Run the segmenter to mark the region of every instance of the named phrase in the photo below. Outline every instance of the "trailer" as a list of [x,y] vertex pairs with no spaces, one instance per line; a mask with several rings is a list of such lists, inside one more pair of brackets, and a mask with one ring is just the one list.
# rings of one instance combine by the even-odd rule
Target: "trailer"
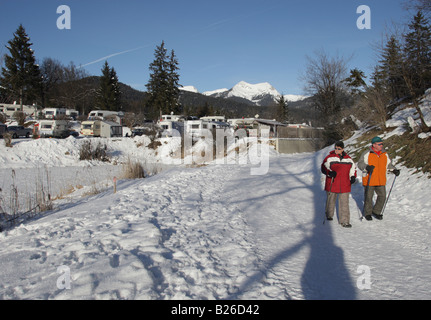
[[87,121],[83,121],[81,124],[81,129],[80,131],[81,135],[88,136],[93,136],[95,137],[100,136],[100,120],[89,120]]
[[183,135],[184,131],[184,122],[180,121],[161,121],[157,123],[160,127],[162,131],[161,136],[164,137],[180,136]]
[[42,112],[46,119],[55,119],[60,116],[66,116],[66,109],[64,108],[46,108],[42,110]]
[[87,120],[91,121],[96,120],[105,120],[109,121],[113,120],[118,123],[121,124],[123,113],[113,111],[105,110],[94,110],[89,113],[88,118]]
[[200,120],[191,120],[186,122],[186,133],[191,136],[200,136],[205,135],[205,131],[209,130],[210,126],[208,121]]
[[123,135],[122,126],[119,124],[115,122],[105,121],[100,121],[100,137],[110,138],[111,137],[122,137]]
[[40,120],[39,123],[39,136],[43,138],[65,138],[69,136],[70,135],[69,130],[69,125],[68,121],[64,120]]
[[122,137],[123,133],[121,125],[115,122],[106,121],[98,120],[92,120],[88,121],[83,121],[81,125],[81,134],[86,136],[101,137]]

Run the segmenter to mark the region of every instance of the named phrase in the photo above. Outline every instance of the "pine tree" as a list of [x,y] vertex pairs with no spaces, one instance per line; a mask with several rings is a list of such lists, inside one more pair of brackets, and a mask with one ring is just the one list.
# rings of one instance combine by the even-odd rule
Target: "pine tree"
[[424,16],[420,10],[414,17],[413,20],[409,25],[410,32],[405,35],[405,47],[404,49],[406,58],[407,70],[409,72],[415,91],[414,95],[418,95],[423,94],[424,91],[431,86],[431,29],[428,21]]
[[403,72],[402,67],[404,59],[401,49],[400,43],[395,36],[391,36],[388,41],[381,55],[381,60],[378,62],[380,63],[378,71],[380,73],[380,77],[383,81],[385,85],[385,88],[392,98],[393,99],[398,99],[402,98],[406,95],[407,91],[403,77]]
[[100,85],[97,93],[96,102],[96,108],[103,110],[119,111],[121,107],[121,93],[119,87],[118,78],[116,72],[114,68],[110,68],[106,60],[104,66],[102,69],[102,75],[100,79]]
[[5,56],[5,66],[2,70],[2,74],[0,78],[0,85],[5,93],[3,93],[12,99],[16,99],[20,100],[21,112],[23,103],[34,103],[39,97],[42,86],[42,82],[40,70],[38,66],[35,62],[35,58],[33,50],[31,48],[32,44],[23,26],[21,24],[14,34],[14,38],[8,42],[7,48],[11,54]]
[[148,90],[149,96],[148,105],[152,108],[160,111],[164,113],[178,112],[179,106],[178,100],[179,96],[179,76],[177,72],[178,68],[178,62],[172,49],[171,56],[169,56],[165,47],[164,41],[162,41],[161,45],[156,47],[154,60],[150,65],[150,80],[146,86]]
[[281,95],[276,99],[277,105],[277,112],[278,120],[283,123],[287,123],[289,121],[289,117],[288,104],[283,95]]
[[361,93],[360,87],[361,88],[366,88],[366,84],[364,78],[366,78],[364,72],[356,68],[351,70],[350,71],[350,76],[344,80],[347,86],[351,88],[351,93],[354,95]]
[[180,86],[179,81],[179,75],[177,72],[179,69],[178,64],[178,60],[173,49],[169,58],[168,69],[168,78],[169,84],[168,86],[170,102],[169,104],[171,108],[174,113],[178,114],[182,111],[179,102],[178,102],[180,90],[179,89]]

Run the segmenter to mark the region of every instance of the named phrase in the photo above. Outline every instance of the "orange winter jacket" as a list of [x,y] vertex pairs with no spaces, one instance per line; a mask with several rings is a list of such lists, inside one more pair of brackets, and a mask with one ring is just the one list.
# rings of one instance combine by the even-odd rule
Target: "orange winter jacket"
[[[368,165],[375,167],[371,175],[370,186],[382,186],[386,185],[387,181],[386,175],[388,170],[392,170],[396,168],[392,164],[390,159],[385,150],[378,154],[371,148],[362,154],[358,164],[359,169],[365,172]],[[362,181],[364,186],[368,186],[369,174],[370,173],[366,173],[363,177]]]

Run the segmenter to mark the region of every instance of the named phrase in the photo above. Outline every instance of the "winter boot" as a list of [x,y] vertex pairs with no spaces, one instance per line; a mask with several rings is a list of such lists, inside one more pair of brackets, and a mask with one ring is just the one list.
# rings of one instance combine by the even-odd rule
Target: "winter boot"
[[383,219],[383,215],[382,214],[378,214],[374,213],[371,215],[375,216],[373,217],[379,220],[382,220]]

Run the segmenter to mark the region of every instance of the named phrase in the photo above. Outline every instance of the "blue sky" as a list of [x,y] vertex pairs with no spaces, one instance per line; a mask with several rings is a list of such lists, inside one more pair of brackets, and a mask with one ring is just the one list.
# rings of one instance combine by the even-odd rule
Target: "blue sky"
[[[306,66],[306,55],[313,57],[316,50],[324,49],[328,54],[337,54],[347,57],[353,55],[348,68],[359,68],[369,75],[376,62],[376,54],[372,44],[381,40],[386,29],[394,22],[402,23],[410,20],[411,15],[403,10],[402,0],[228,0],[209,1],[205,0],[163,0],[153,1],[123,0],[119,1],[109,0],[0,0],[0,54],[9,53],[5,46],[19,25],[23,24],[33,44],[36,58],[41,60],[46,57],[54,58],[67,65],[70,61],[83,66],[91,75],[100,75],[105,60],[116,70],[120,81],[140,90],[144,90],[149,78],[149,64],[154,60],[154,50],[163,40],[168,50],[174,50],[179,62],[180,83],[185,86],[193,85],[201,92],[224,88],[230,88],[242,80],[251,83],[269,82],[282,94],[302,94],[304,85],[298,78]],[[359,5],[368,5],[371,10],[371,30],[358,30],[356,23],[360,15],[356,12]],[[56,12],[59,5],[68,5],[71,11],[71,29],[57,29],[57,20],[61,15]]]

